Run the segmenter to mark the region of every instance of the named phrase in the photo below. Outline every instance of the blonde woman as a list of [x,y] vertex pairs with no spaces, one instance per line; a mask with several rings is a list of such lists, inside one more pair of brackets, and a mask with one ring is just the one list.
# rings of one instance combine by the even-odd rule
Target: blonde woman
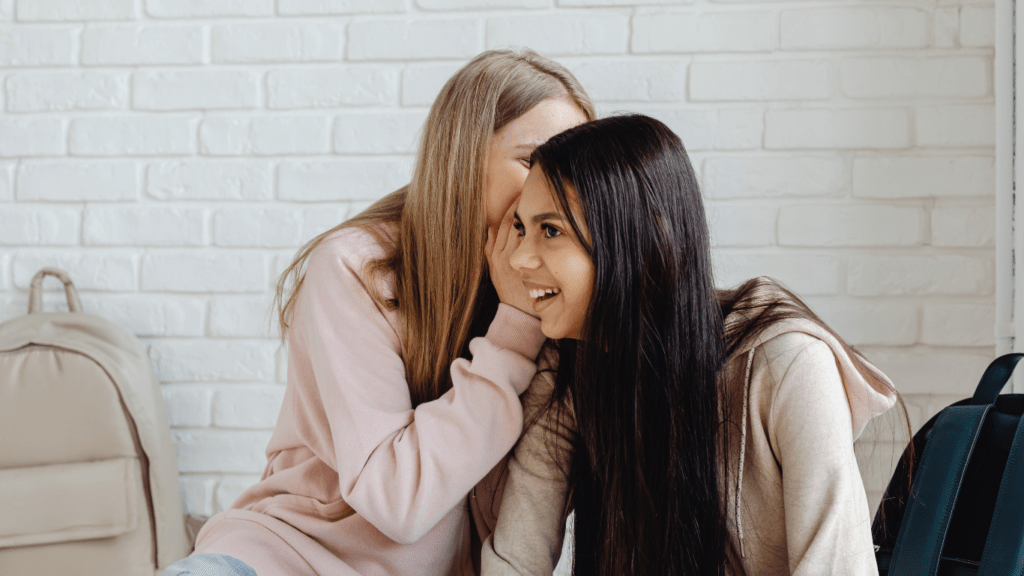
[[279,321],[289,345],[288,382],[280,416],[267,449],[268,463],[260,482],[244,492],[229,510],[212,517],[198,535],[195,555],[169,568],[165,574],[290,576],[396,574],[462,575],[475,573],[480,541],[490,533],[469,494],[490,469],[500,466],[521,433],[523,416],[519,398],[536,372],[535,359],[544,340],[539,320],[527,312],[529,298],[508,261],[516,236],[511,226],[512,212],[529,169],[531,150],[554,134],[593,118],[592,104],[574,77],[564,67],[530,52],[489,51],[478,56],[448,80],[429,112],[411,184],[379,200],[363,213],[308,242],[278,283]]

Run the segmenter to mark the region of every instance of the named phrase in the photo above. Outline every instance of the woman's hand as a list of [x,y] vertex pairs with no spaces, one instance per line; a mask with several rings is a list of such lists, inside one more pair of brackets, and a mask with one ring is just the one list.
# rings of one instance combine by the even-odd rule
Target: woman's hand
[[488,261],[490,277],[501,302],[513,306],[522,311],[535,316],[533,309],[533,304],[518,272],[511,267],[510,260],[512,254],[518,247],[521,240],[517,231],[513,226],[515,210],[518,203],[513,203],[504,216],[498,229],[492,227],[488,229],[487,241],[485,245],[485,254]]

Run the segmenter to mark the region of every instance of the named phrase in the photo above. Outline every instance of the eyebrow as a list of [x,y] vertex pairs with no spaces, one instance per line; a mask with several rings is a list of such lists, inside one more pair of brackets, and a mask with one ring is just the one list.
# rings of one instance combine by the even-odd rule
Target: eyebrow
[[531,219],[532,223],[540,223],[547,220],[563,220],[562,215],[556,212],[547,212],[536,215]]
[[531,150],[536,148],[544,143],[544,141],[534,141],[536,142],[525,143],[517,145],[512,148],[515,150]]

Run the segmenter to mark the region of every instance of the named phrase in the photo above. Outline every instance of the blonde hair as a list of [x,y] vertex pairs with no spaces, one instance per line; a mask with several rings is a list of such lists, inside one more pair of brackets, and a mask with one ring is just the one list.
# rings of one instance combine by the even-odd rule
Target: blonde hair
[[[274,302],[284,339],[310,254],[323,240],[342,228],[359,227],[374,235],[385,248],[385,255],[368,266],[370,294],[382,307],[398,311],[403,320],[406,376],[414,406],[438,398],[451,387],[450,364],[462,352],[481,298],[481,285],[486,269],[484,251],[486,231],[483,196],[486,151],[494,133],[547,98],[568,95],[591,121],[595,116],[592,103],[577,80],[566,68],[531,51],[492,50],[479,54],[448,80],[432,105],[424,127],[411,183],[385,196],[358,215],[307,242],[278,280]],[[378,279],[390,273],[394,278],[394,298],[387,300],[377,291]]]

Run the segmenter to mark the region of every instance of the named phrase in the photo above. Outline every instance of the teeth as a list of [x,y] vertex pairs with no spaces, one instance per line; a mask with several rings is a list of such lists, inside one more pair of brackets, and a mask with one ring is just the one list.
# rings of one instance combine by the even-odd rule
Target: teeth
[[534,299],[538,299],[543,297],[549,294],[558,294],[560,290],[553,288],[548,288],[546,289],[533,289],[529,290],[530,297]]

